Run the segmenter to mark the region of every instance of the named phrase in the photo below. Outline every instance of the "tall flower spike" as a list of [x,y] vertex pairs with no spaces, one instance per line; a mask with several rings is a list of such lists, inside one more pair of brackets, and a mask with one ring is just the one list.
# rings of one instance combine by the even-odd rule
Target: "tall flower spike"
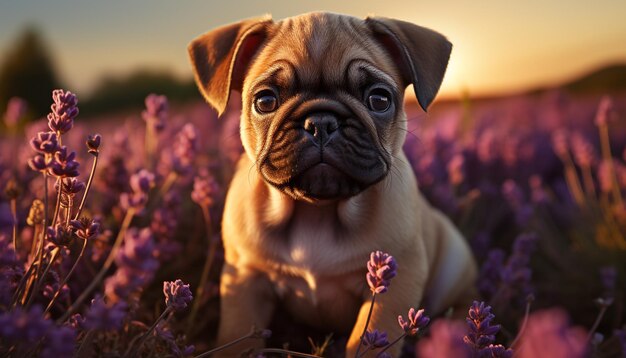
[[394,258],[390,255],[381,251],[371,252],[370,259],[367,263],[368,272],[366,278],[371,291],[375,294],[385,293],[387,290],[392,278],[396,276],[397,270],[397,265]]
[[416,334],[419,330],[423,328],[429,323],[430,319],[428,316],[424,315],[424,308],[416,311],[413,307],[409,309],[406,322],[400,314],[398,317],[398,322],[401,327],[408,335],[412,336]]
[[142,111],[142,116],[147,125],[152,126],[154,130],[158,132],[164,129],[165,125],[165,121],[169,107],[167,97],[162,95],[151,94],[146,97],[145,102],[146,110]]
[[163,284],[163,292],[165,296],[165,300],[167,307],[170,307],[176,311],[179,311],[187,307],[188,304],[192,301],[193,297],[190,288],[189,284],[185,284],[182,280],[178,279],[175,281],[165,281]]
[[65,91],[61,89],[53,90],[52,97],[54,102],[51,106],[51,113],[48,114],[48,124],[51,130],[58,133],[63,134],[69,131],[73,126],[74,122],[74,118],[78,115],[79,111],[77,105],[78,103],[76,95],[69,91]]
[[491,325],[491,321],[496,317],[491,312],[491,306],[486,306],[484,302],[480,302],[474,301],[469,310],[466,320],[469,330],[468,334],[463,338],[465,343],[475,352],[477,356],[482,356],[488,352],[502,354],[494,357],[505,357],[506,349],[501,349],[497,346],[492,346],[495,341],[495,335],[500,331],[500,325]]

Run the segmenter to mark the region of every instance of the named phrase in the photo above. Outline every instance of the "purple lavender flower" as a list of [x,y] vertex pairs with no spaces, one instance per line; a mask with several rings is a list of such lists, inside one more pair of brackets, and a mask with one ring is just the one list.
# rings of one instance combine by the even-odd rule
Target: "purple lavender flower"
[[4,115],[4,120],[5,124],[8,128],[12,128],[16,126],[19,121],[24,115],[27,109],[27,105],[26,101],[21,98],[17,97],[11,97],[8,102],[6,111]]
[[184,284],[182,280],[178,279],[172,282],[166,280],[163,284],[163,291],[165,296],[165,300],[167,307],[170,307],[176,311],[183,310],[193,299],[191,291],[188,284]]
[[555,132],[552,136],[552,143],[554,151],[559,157],[563,158],[568,155],[569,150],[569,146],[567,138],[568,138],[568,134],[566,130],[561,129]]
[[138,211],[141,211],[147,202],[149,190],[155,185],[155,175],[144,169],[143,169],[130,177],[130,185],[133,193],[122,193],[120,197],[120,204],[125,209],[133,208]]
[[58,138],[56,132],[38,132],[36,137],[32,138],[30,142],[31,147],[37,152],[43,154],[47,154],[52,155],[59,149]]
[[0,314],[0,336],[4,342],[9,342],[13,344],[32,344],[45,336],[48,331],[52,328],[53,323],[43,317],[43,309],[39,306],[33,306],[30,310],[24,311],[22,307],[17,307],[10,311]]
[[480,357],[491,358],[511,358],[515,352],[511,349],[508,349],[502,345],[499,344],[495,345],[491,344],[484,348],[481,352]]
[[163,130],[165,126],[164,122],[167,116],[168,111],[169,107],[167,97],[162,95],[151,94],[146,97],[145,102],[146,110],[142,111],[142,116],[147,125],[151,126],[155,131],[159,132]]
[[75,330],[68,326],[63,326],[51,330],[45,339],[42,351],[40,357],[47,358],[70,357],[74,355],[75,342],[77,334]]
[[52,175],[63,178],[68,177],[77,177],[79,174],[78,170],[79,164],[75,159],[76,153],[72,151],[68,154],[67,147],[63,146],[62,148],[55,152],[53,159],[49,164],[49,173]]
[[[61,184],[62,192],[65,194],[73,197],[76,194],[80,192],[85,189],[85,183],[79,180],[74,177],[61,178]],[[55,183],[55,188],[58,192],[59,188],[58,183]]]
[[500,282],[500,274],[504,265],[505,257],[505,252],[500,249],[494,249],[489,252],[485,261],[481,268],[477,285],[479,291],[483,297],[492,297],[498,289]]
[[188,123],[181,129],[176,138],[172,154],[169,158],[172,165],[171,169],[180,175],[187,175],[193,171],[193,162],[198,148],[197,139],[198,135],[197,130],[193,124]]
[[20,280],[24,273],[23,264],[18,258],[10,240],[3,235],[0,235],[0,306],[9,306],[12,300],[12,296],[15,291]]
[[491,312],[491,306],[486,306],[484,302],[480,302],[474,301],[471,307],[470,307],[468,316],[466,320],[469,330],[468,334],[464,338],[464,342],[477,354],[489,345],[495,343],[495,335],[500,331],[500,325],[491,325],[491,321],[496,317]]
[[50,129],[61,134],[68,132],[73,126],[74,122],[74,118],[78,115],[79,111],[77,105],[78,101],[76,95],[75,95],[69,91],[65,91],[61,89],[53,90],[52,96],[54,102],[51,106],[51,113],[48,114],[47,118]]
[[88,148],[88,153],[89,153],[95,156],[98,156],[99,152],[99,148],[101,144],[101,137],[98,133],[94,135],[89,135],[86,144]]
[[430,326],[430,337],[422,339],[418,341],[417,349],[419,357],[430,358],[468,358],[472,356],[468,346],[464,343],[463,338],[465,331],[465,327],[461,322],[449,320],[439,319]]
[[212,175],[206,169],[202,169],[199,174],[199,175],[194,178],[193,190],[191,194],[191,197],[194,202],[200,206],[209,208],[212,207],[217,197],[221,191],[220,186]]
[[386,332],[381,332],[375,329],[372,331],[366,331],[362,338],[363,345],[367,348],[368,347],[371,349],[380,348],[385,346],[389,343]]
[[569,326],[569,320],[566,313],[559,309],[553,309],[551,310],[539,311],[531,314],[528,320],[527,326],[521,338],[520,345],[516,350],[516,357],[525,358],[545,357],[564,358],[581,358],[586,356],[586,334],[583,328],[573,328]]
[[71,230],[64,225],[60,224],[57,224],[53,227],[48,227],[46,231],[48,241],[57,246],[61,246],[68,247],[73,242],[73,238]]
[[537,236],[530,234],[522,234],[515,239],[512,253],[507,262],[500,275],[503,283],[510,286],[515,285],[522,289],[524,298],[529,292],[530,278],[532,271],[528,266],[531,254],[535,251],[536,247]]
[[100,230],[100,225],[98,221],[93,220],[83,217],[79,220],[71,220],[70,225],[74,231],[77,237],[86,240],[93,239],[99,234]]
[[405,321],[401,315],[398,316],[398,322],[400,326],[404,331],[406,333],[411,336],[415,335],[421,329],[422,329],[429,323],[430,319],[428,316],[424,315],[424,308],[416,311],[413,307],[409,309],[407,317],[408,321]]
[[99,295],[91,301],[91,305],[85,314],[85,318],[83,324],[87,329],[102,330],[117,330],[121,328],[123,321],[127,314],[127,305],[124,301],[107,304],[104,301]]
[[397,266],[394,257],[381,251],[371,252],[370,259],[367,263],[368,272],[366,278],[369,286],[373,294],[380,294],[386,292],[392,278],[396,276]]
[[607,125],[614,117],[612,116],[613,112],[613,107],[614,107],[612,99],[608,96],[603,96],[598,107],[595,119],[595,124],[599,126],[603,125]]
[[139,231],[134,228],[130,228],[126,234],[124,243],[115,259],[118,268],[114,275],[108,278],[105,282],[105,290],[107,297],[113,301],[124,300],[130,296],[133,292],[137,291],[152,280],[154,273],[160,264],[155,257],[155,243],[151,231],[146,228]]
[[577,132],[572,135],[571,140],[572,150],[573,156],[575,161],[580,167],[587,168],[595,164],[597,160],[597,154],[593,146],[582,134]]

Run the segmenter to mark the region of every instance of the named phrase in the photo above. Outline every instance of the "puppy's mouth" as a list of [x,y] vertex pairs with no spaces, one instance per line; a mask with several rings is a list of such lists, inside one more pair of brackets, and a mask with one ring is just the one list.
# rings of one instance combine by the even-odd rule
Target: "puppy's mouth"
[[296,197],[316,199],[318,200],[341,199],[350,197],[356,195],[364,189],[365,185],[347,175],[340,169],[335,166],[325,162],[320,162],[313,165],[299,175],[293,178],[284,188],[284,190]]

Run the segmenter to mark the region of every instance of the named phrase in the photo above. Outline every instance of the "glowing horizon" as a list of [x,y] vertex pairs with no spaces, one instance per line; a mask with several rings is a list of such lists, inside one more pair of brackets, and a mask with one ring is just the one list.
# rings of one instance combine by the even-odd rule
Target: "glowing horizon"
[[182,79],[192,76],[187,61],[186,45],[195,36],[217,26],[270,12],[277,19],[315,10],[339,12],[361,17],[373,14],[401,19],[434,29],[447,36],[454,45],[448,71],[440,92],[441,97],[456,97],[464,90],[476,95],[516,92],[531,88],[558,84],[602,66],[626,61],[626,22],[621,18],[626,11],[626,1],[601,0],[593,6],[561,0],[547,4],[535,0],[522,3],[506,3],[490,0],[478,4],[444,1],[422,4],[406,1],[398,1],[387,4],[371,1],[356,3],[339,3],[328,0],[319,0],[315,4],[274,1],[266,8],[262,4],[231,1],[217,5],[195,0],[178,3],[161,0],[142,3],[107,2],[88,4],[75,0],[40,3],[30,0],[0,4],[0,53],[5,53],[25,26],[32,24],[40,29],[52,51],[59,74],[69,88],[85,93],[90,91],[102,76],[128,73],[140,68],[168,70]]

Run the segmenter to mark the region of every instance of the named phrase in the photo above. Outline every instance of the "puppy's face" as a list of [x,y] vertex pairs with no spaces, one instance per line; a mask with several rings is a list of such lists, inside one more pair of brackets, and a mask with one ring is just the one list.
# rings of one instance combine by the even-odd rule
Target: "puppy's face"
[[373,42],[361,20],[348,17],[315,16],[288,19],[276,25],[276,33],[261,50],[251,65],[243,84],[242,98],[243,102],[242,133],[246,150],[256,163],[259,171],[266,181],[296,198],[308,200],[345,198],[356,194],[387,176],[393,156],[402,141],[405,123],[401,118],[403,87],[397,70],[381,46]]
[[[208,101],[218,108],[227,101],[229,89],[239,89],[243,95],[241,134],[245,149],[265,181],[297,199],[310,201],[346,198],[355,195],[384,178],[390,171],[395,155],[400,151],[407,130],[402,107],[404,88],[412,82],[423,107],[431,101],[440,84],[450,50],[449,43],[440,35],[415,25],[386,19],[361,19],[326,13],[311,13],[274,23],[267,19],[251,20],[247,24],[241,23],[230,31],[219,29],[196,40],[189,48],[196,71],[196,78]],[[220,74],[218,61],[207,69],[203,64],[216,61],[216,50],[226,37],[226,44],[231,43],[230,59],[223,62],[230,72]],[[417,34],[423,37],[421,46],[407,46],[407,32],[415,38]],[[417,85],[418,67],[435,72],[421,75]],[[227,88],[226,94],[219,84],[206,83],[212,81],[225,81]],[[229,59],[228,48],[221,48],[221,55]],[[418,59],[413,58],[413,52],[419,53]]]

